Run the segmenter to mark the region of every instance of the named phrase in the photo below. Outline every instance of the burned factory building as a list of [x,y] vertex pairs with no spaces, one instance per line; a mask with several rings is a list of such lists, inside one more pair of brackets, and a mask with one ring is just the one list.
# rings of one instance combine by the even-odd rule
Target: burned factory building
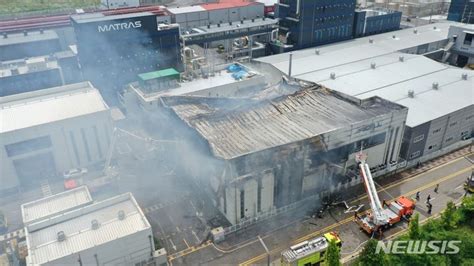
[[[232,225],[260,217],[281,208],[327,191],[332,191],[358,184],[354,154],[362,149],[368,154],[368,163],[373,169],[374,177],[388,172],[397,162],[408,108],[376,97],[359,100],[314,84],[295,93],[263,100],[182,96],[164,98],[163,103],[175,116],[180,123],[188,126],[200,142],[205,144],[206,153],[201,156],[212,159],[204,163],[189,164],[189,171],[197,181],[203,182],[203,188],[208,191],[215,204]],[[202,171],[204,167],[211,167],[213,171]]]

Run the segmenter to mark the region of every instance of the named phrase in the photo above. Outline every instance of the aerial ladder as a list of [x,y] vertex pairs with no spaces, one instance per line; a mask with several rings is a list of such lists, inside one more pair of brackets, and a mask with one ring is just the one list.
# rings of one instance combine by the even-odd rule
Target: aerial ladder
[[355,222],[365,231],[369,234],[373,235],[377,233],[381,235],[383,231],[389,228],[403,219],[409,219],[413,213],[415,206],[415,201],[404,196],[401,196],[392,202],[380,201],[370,168],[366,161],[367,157],[362,151],[356,154],[356,160],[359,164],[360,175],[363,181],[370,205],[370,210],[359,216],[355,211],[354,216]]

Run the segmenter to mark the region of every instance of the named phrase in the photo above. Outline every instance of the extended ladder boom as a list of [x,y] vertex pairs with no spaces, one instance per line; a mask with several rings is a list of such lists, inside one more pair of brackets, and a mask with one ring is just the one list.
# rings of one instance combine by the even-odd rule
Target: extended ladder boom
[[359,164],[360,172],[361,176],[364,182],[370,203],[371,208],[373,213],[373,223],[376,225],[381,225],[386,224],[388,220],[388,216],[386,215],[382,206],[375,187],[375,184],[372,177],[369,166],[366,162],[364,157],[366,157],[361,153],[357,155],[357,160],[361,163]]

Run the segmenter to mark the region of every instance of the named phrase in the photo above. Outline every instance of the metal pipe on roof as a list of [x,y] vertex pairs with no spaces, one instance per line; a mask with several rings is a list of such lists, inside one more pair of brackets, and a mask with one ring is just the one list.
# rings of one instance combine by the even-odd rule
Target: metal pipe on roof
[[292,53],[289,53],[289,66],[288,75],[290,79],[291,77],[292,64],[292,60],[293,54]]

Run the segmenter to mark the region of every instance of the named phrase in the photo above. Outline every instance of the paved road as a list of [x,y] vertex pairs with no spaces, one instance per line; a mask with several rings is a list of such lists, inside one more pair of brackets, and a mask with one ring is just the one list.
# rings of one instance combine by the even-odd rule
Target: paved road
[[[416,208],[421,220],[431,216],[427,214],[424,202],[428,194],[432,196],[433,216],[443,210],[449,200],[459,201],[464,193],[462,184],[473,168],[472,162],[463,157],[415,176],[387,186],[383,189],[379,188],[379,198],[390,200],[402,194],[413,198],[417,191],[421,191],[421,199]],[[369,238],[352,220],[352,214],[346,214],[343,209],[333,209],[331,215],[321,219],[307,218],[298,222],[294,222],[282,229],[263,235],[262,239],[271,251],[271,260],[277,264],[280,252],[290,246],[313,237],[320,236],[326,232],[334,230],[339,232],[344,242],[341,255],[350,257],[352,253],[357,251]],[[266,256],[264,248],[255,235],[248,241],[230,248],[224,249],[217,245],[208,243],[185,253],[170,257],[173,265],[189,264],[209,264],[213,265],[228,264],[240,264],[245,265],[266,263]],[[386,233],[385,237],[392,235],[408,226],[402,222]],[[352,202],[351,205],[362,204],[368,204],[366,195]],[[438,182],[441,186],[437,194],[433,190]]]

